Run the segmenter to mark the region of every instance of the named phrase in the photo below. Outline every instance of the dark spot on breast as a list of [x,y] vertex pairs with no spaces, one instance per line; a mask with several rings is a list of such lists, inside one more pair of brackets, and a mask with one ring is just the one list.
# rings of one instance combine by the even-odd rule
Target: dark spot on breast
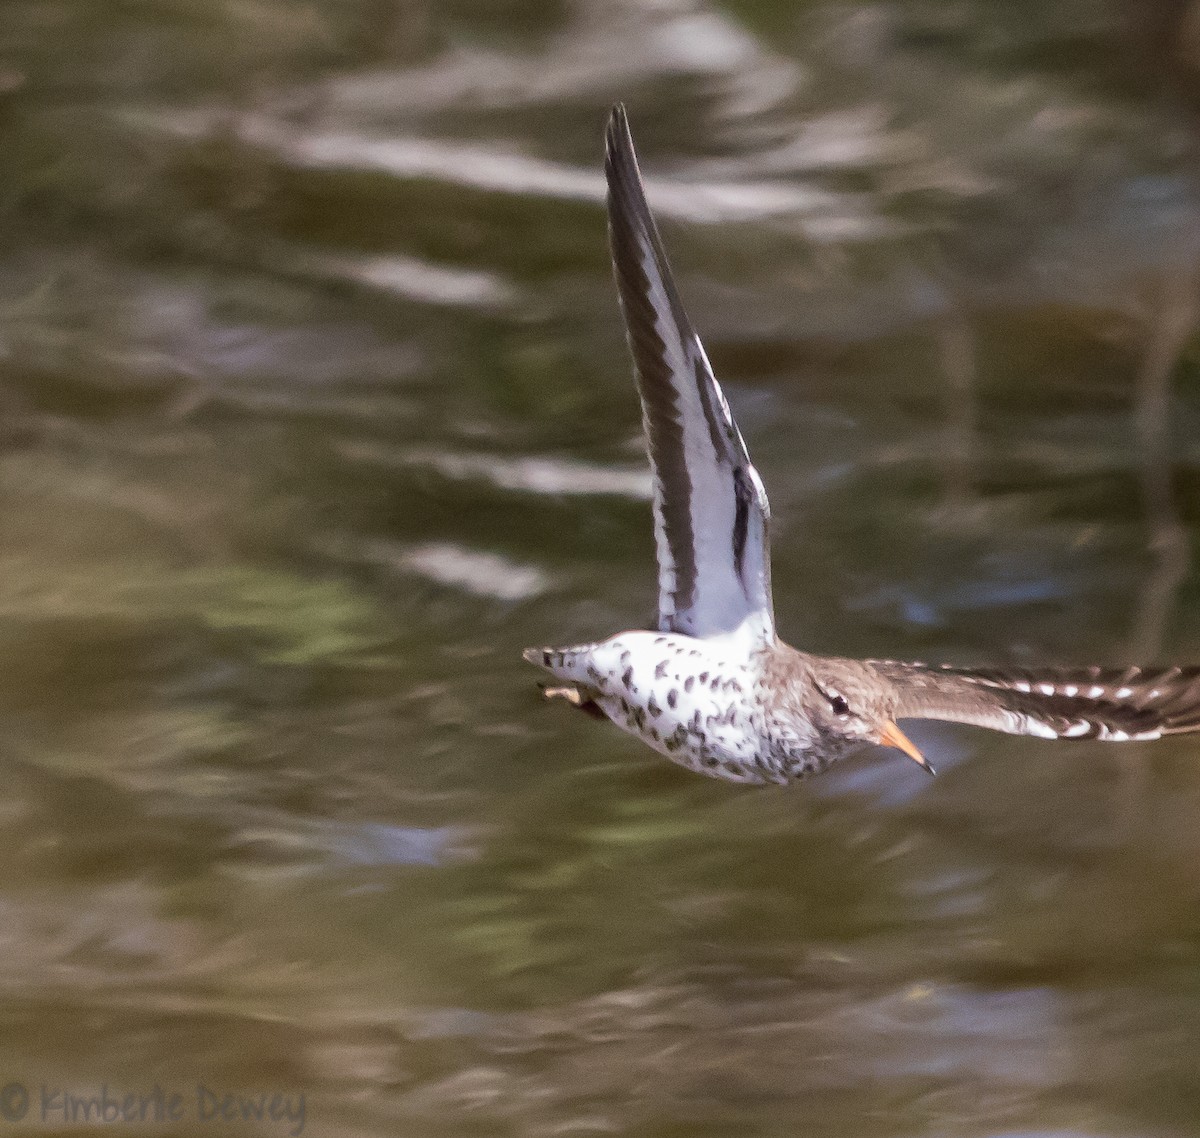
[[722,677],[714,677],[710,684],[710,689],[714,692],[718,690],[723,682]]
[[709,673],[706,671],[700,673],[698,679],[701,684],[705,684],[708,680]]
[[645,726],[645,711],[640,707],[632,707],[630,716],[631,721],[639,731],[643,730]]
[[632,680],[633,670],[631,666],[626,668],[622,675],[621,680],[622,685],[627,688],[630,688]]
[[715,757],[708,755],[701,756],[701,762],[703,766],[709,769],[714,769],[719,765],[719,761]]
[[691,692],[694,686],[695,681],[695,677],[689,675],[684,682],[684,690],[687,692]]
[[667,643],[667,637],[660,636],[655,638],[654,643],[656,645],[661,645]]
[[663,709],[659,706],[654,698],[653,694],[651,694],[647,703],[647,713],[653,718],[659,717]]
[[665,677],[668,665],[667,661],[664,660],[656,666],[654,675],[656,679],[661,679]]
[[678,690],[673,688],[668,692],[667,699],[668,706],[673,709],[676,707],[678,696]]
[[690,723],[690,729],[694,732],[699,732],[701,728],[701,714],[698,708],[694,713]]
[[598,683],[602,683],[602,677],[597,667],[593,664],[589,663],[587,667],[587,673],[590,679]]

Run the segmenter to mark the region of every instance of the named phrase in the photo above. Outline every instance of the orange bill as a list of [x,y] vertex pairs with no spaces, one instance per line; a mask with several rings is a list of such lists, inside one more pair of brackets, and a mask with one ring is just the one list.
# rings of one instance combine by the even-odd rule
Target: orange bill
[[906,754],[931,775],[935,776],[936,772],[913,743],[900,729],[894,722],[888,722],[881,731],[878,740],[880,744],[900,750]]

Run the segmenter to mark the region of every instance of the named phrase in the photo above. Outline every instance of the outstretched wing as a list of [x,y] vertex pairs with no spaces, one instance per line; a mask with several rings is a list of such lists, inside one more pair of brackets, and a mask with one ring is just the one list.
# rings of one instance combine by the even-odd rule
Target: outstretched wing
[[643,189],[625,110],[618,104],[608,123],[606,165],[611,253],[643,410],[644,428],[654,475],[654,512],[659,581],[659,629],[703,637],[746,627],[765,643],[774,639],[769,563],[767,497],[700,342],[685,313]]
[[928,718],[972,724],[1009,733],[1051,738],[1074,738],[1116,741],[1149,740],[1168,735],[1200,731],[1200,666],[1110,669],[1098,667],[964,669],[878,661],[870,663],[896,686],[900,695],[897,718]]

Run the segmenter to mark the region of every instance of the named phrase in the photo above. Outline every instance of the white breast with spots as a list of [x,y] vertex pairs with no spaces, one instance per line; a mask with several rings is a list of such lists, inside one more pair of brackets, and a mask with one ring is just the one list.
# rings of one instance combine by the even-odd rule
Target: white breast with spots
[[632,630],[595,646],[586,662],[587,683],[599,693],[594,700],[614,722],[672,760],[697,772],[734,781],[757,783],[776,778],[758,763],[763,737],[763,715],[755,694],[755,677],[750,661],[740,646],[727,640],[702,640],[676,634]]

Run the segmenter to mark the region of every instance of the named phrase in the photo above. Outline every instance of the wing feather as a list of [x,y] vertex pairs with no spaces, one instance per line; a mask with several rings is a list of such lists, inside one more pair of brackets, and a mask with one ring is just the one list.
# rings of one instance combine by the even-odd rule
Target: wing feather
[[897,717],[937,719],[972,724],[1014,734],[1033,735],[1048,738],[1080,738],[1113,741],[1149,740],[1169,735],[1200,731],[1200,667],[1054,668],[1008,668],[968,669],[877,661],[870,661],[877,671],[892,681],[900,695]]
[[770,583],[767,497],[703,349],[680,300],[662,243],[645,197],[626,114],[619,104],[612,112],[606,136],[610,244],[618,290],[634,362],[649,455],[654,474],[654,515],[659,578],[659,629],[697,636],[716,635],[748,626],[763,643],[775,639]]

